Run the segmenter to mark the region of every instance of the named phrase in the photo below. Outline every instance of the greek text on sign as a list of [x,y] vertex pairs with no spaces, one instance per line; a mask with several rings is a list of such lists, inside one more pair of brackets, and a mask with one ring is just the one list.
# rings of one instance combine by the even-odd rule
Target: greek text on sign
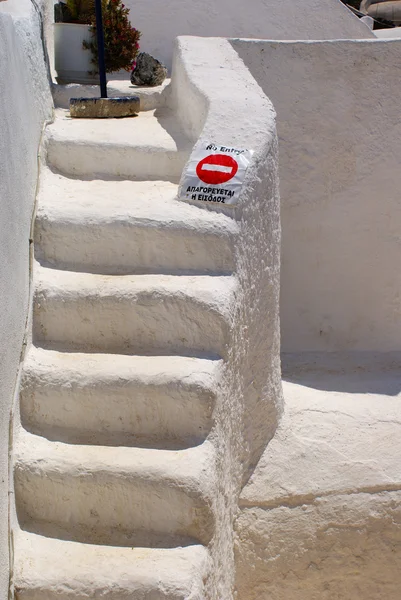
[[239,149],[210,143],[199,147],[192,155],[183,178],[180,198],[184,200],[206,202],[217,204],[235,205],[238,201],[240,192],[244,179],[246,171],[250,163],[254,150]]

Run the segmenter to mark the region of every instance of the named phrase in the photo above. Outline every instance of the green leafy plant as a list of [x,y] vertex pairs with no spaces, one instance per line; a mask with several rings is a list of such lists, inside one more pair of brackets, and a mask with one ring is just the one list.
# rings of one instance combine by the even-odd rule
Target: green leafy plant
[[[139,41],[141,33],[131,25],[128,17],[129,11],[125,6],[121,0],[102,0],[103,24],[105,47],[105,54],[106,72],[110,73],[123,69],[127,71],[131,70],[135,63],[135,59],[139,51]],[[98,73],[98,50],[96,32],[96,23],[93,17],[92,24],[92,32],[93,36],[91,42],[84,42],[84,47],[91,50],[93,55],[92,62],[94,66],[94,72]]]

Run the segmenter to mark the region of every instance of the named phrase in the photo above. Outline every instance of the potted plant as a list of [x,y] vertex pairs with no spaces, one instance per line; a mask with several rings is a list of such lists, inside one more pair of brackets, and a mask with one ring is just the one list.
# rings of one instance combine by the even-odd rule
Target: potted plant
[[[98,83],[97,64],[98,59],[97,48],[95,8],[95,0],[60,0],[55,7],[55,66],[59,81],[85,83]],[[106,72],[114,72],[122,69],[130,70],[138,53],[140,32],[131,26],[128,17],[129,11],[120,0],[102,0],[103,24],[105,47]]]
[[[130,71],[135,65],[135,60],[139,51],[139,41],[141,33],[131,25],[128,17],[129,11],[121,0],[102,0],[103,25],[105,50],[105,65],[107,73],[117,72],[121,70]],[[96,21],[94,21],[91,30],[93,35],[90,41],[84,41],[84,47],[92,51],[92,60],[93,70],[96,74],[98,67],[98,55],[96,29]]]

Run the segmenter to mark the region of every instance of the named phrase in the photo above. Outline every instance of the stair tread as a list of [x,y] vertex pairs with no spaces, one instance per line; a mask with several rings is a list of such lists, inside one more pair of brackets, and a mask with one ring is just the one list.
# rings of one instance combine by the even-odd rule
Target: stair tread
[[24,366],[24,374],[29,373],[35,375],[36,379],[42,378],[50,383],[53,379],[59,385],[70,385],[72,381],[77,384],[82,376],[82,385],[89,385],[95,381],[112,382],[123,385],[127,379],[145,384],[162,384],[181,379],[188,386],[192,384],[208,389],[214,387],[214,378],[220,361],[193,357],[179,356],[155,356],[125,355],[90,353],[60,352],[32,346],[25,359]]
[[[166,547],[166,539],[172,538],[176,541],[198,540],[206,544],[210,542],[214,529],[214,515],[211,502],[215,492],[215,450],[213,444],[207,440],[198,446],[182,450],[165,450],[120,446],[95,446],[54,442],[28,432],[20,427],[16,435],[14,454],[14,477],[18,519],[23,528],[36,533],[87,543],[128,546],[152,544]],[[146,536],[146,532],[152,532],[152,537]]]
[[46,128],[44,140],[47,163],[60,172],[94,178],[99,175],[103,178],[122,178],[146,180],[159,180],[178,181],[190,153],[193,144],[184,134],[177,118],[169,109],[143,112],[136,117],[117,119],[72,119],[66,110],[57,108],[55,121]]
[[212,426],[212,417],[217,391],[221,361],[178,356],[139,356],[59,352],[31,346],[24,360],[20,397],[21,421],[27,430],[50,439],[68,443],[113,446],[132,446],[177,449],[198,445],[206,438]]
[[208,551],[202,545],[164,549],[160,548],[130,548],[94,545],[54,539],[22,531],[17,531],[14,539],[15,551],[14,583],[17,598],[28,598],[40,600],[44,598],[86,598],[100,595],[104,598],[129,598],[133,600],[184,600],[188,598],[195,600],[203,600],[203,580],[207,577],[209,565]]
[[179,295],[183,298],[189,297],[197,304],[210,304],[210,310],[214,309],[223,314],[229,314],[230,298],[236,286],[236,280],[234,276],[228,275],[215,276],[209,275],[198,275],[137,274],[131,275],[106,275],[66,271],[44,267],[35,262],[34,272],[36,294],[43,294],[52,299],[62,297],[68,300],[74,297],[107,298],[115,298],[116,304],[124,296],[146,302],[146,297],[141,298],[142,293],[149,294],[149,302],[169,296]]
[[43,263],[67,270],[108,274],[139,273],[232,273],[234,269],[234,240],[239,227],[234,219],[221,213],[214,213],[176,199],[178,186],[168,181],[136,181],[128,180],[106,181],[97,179],[85,180],[69,178],[45,168],[42,173],[35,225],[35,257]]
[[178,185],[167,181],[95,180],[86,180],[70,178],[61,174],[53,172],[49,169],[43,169],[41,176],[41,183],[36,221],[62,221],[73,225],[83,222],[89,227],[94,223],[119,222],[123,225],[134,224],[161,227],[188,227],[202,235],[205,230],[223,235],[237,233],[238,225],[233,219],[221,213],[210,212],[200,207],[176,200]]
[[237,282],[235,276],[185,275],[103,275],[88,273],[64,271],[42,267],[36,263],[34,272],[35,294],[34,303],[33,336],[34,342],[52,349],[107,353],[153,355],[159,354],[213,357],[224,356],[233,315],[235,293]]
[[135,117],[116,119],[74,119],[70,117],[68,110],[59,108],[55,110],[55,121],[46,128],[46,134],[48,138],[52,138],[59,142],[69,141],[79,145],[100,145],[104,147],[115,146],[126,148],[131,147],[149,149],[162,152],[188,148],[192,145],[182,130],[176,118],[167,109],[157,109],[157,117],[154,110],[140,113]]
[[207,471],[213,466],[214,458],[214,452],[213,445],[207,441],[196,447],[179,450],[169,450],[149,448],[95,446],[76,444],[68,444],[56,441],[50,441],[43,437],[28,432],[20,427],[15,450],[15,463],[16,469],[31,470],[37,475],[41,474],[70,475],[74,477],[90,477],[94,473],[99,473],[105,476],[115,477],[124,476],[146,481],[180,482],[189,492],[198,490],[201,481],[207,478]]

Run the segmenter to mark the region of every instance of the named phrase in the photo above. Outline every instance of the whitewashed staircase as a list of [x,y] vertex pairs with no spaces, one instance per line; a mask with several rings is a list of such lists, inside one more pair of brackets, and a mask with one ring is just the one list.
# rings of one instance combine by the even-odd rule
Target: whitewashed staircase
[[57,109],[55,122],[47,128],[44,145],[48,162],[42,168],[35,229],[35,258],[33,273],[32,343],[27,345],[20,394],[20,424],[16,427],[14,443],[14,481],[18,525],[14,532],[14,586],[17,600],[61,600],[92,597],[117,600],[202,600],[210,562],[207,547],[214,535],[216,482],[213,437],[213,411],[218,395],[219,370],[225,355],[234,289],[232,244],[238,228],[231,218],[176,201],[176,184],[192,146],[166,108],[142,113],[137,118],[105,121],[70,120],[65,110]]

